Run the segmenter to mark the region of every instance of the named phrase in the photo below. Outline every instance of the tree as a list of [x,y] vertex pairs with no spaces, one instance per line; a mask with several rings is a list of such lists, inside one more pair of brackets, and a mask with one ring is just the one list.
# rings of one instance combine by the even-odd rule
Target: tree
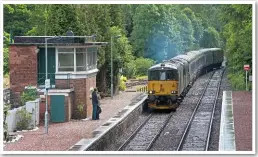
[[[178,54],[182,48],[182,44],[180,36],[180,28],[176,20],[174,11],[179,11],[174,9],[172,5],[159,5],[149,4],[147,5],[140,5],[136,8],[134,17],[133,18],[133,23],[134,27],[131,36],[131,40],[133,48],[134,55],[138,57],[145,57],[153,59],[157,61],[161,61],[170,57],[174,54]],[[162,56],[166,56],[165,58]],[[173,45],[170,44],[173,43]]]
[[[131,76],[138,73],[135,64],[135,58],[149,58],[158,62],[171,58],[185,51],[194,50],[199,48],[222,47],[225,51],[228,60],[229,74],[230,79],[236,88],[242,88],[243,79],[232,79],[235,77],[244,75],[242,68],[244,63],[252,65],[252,5],[237,5],[203,4],[199,5],[193,4],[182,5],[138,4],[132,4],[120,5],[112,4],[54,5],[8,4],[4,4],[4,31],[13,35],[65,35],[70,26],[75,35],[97,35],[97,41],[110,42],[111,36],[120,35],[123,37],[114,41],[114,73],[117,74],[119,68],[124,68],[127,76]],[[110,45],[99,49],[98,57],[98,63],[97,86],[100,91],[106,92],[110,87]],[[8,73],[8,49],[6,49],[9,40],[5,41],[4,58],[4,71]],[[116,88],[118,82],[114,82]],[[117,75],[114,79],[117,81]]]
[[193,49],[197,49],[199,47],[199,43],[201,38],[203,35],[204,28],[203,28],[202,24],[201,19],[196,17],[194,12],[189,8],[188,7],[184,9],[183,8],[183,13],[187,14],[186,15],[191,21],[193,27],[194,33],[193,31],[194,43]]
[[[113,40],[113,51],[112,49],[113,57],[113,65],[114,83],[114,91],[117,91],[119,87],[119,77],[120,79],[119,73],[119,69],[121,68],[125,68],[127,64],[128,63],[133,59],[132,52],[132,48],[130,44],[129,43],[128,39],[125,34],[121,33],[123,32],[123,30],[116,26],[112,26],[114,27],[111,27],[109,32],[110,36],[116,36],[121,35],[121,37]],[[109,63],[111,63],[110,61]]]
[[39,5],[34,5],[31,10],[31,15],[29,19],[28,20],[32,25],[31,31],[30,29],[26,34],[28,36],[47,36],[47,31],[49,27],[48,26],[50,25],[47,25],[48,11],[50,5],[46,4],[43,4]]
[[47,34],[50,35],[65,35],[69,28],[71,28],[74,33],[75,34],[79,35],[82,34],[80,27],[79,28],[80,24],[78,16],[75,5],[70,5],[72,4],[67,5],[53,4],[54,5],[50,5],[47,20]]
[[26,34],[31,28],[32,26],[30,22],[27,20],[30,18],[31,14],[30,10],[32,6],[33,5],[19,4],[5,4],[4,7],[4,31],[10,33],[12,33],[12,36],[22,36]]
[[183,50],[181,51],[187,51],[191,50],[191,49],[193,46],[194,38],[193,36],[194,32],[191,20],[189,19],[185,13],[180,12],[179,11],[176,15],[177,22],[180,27],[179,28],[181,40],[183,46]]
[[127,35],[128,39],[130,37],[133,30],[133,17],[135,13],[135,11],[138,5],[139,6],[138,4],[137,4],[124,4],[126,5],[122,5],[123,16],[125,24],[125,28]]
[[[222,8],[222,12],[220,20],[226,23],[223,28],[222,36],[226,42],[225,47],[225,54],[227,58],[229,72],[228,76],[234,89],[240,90],[245,88],[245,75],[243,69],[243,64],[248,64],[252,67],[252,5],[244,4],[246,5],[233,4],[235,5],[223,6]],[[252,69],[249,72],[250,75],[252,75]],[[251,84],[248,85],[251,86]]]
[[204,31],[203,36],[200,41],[200,47],[205,48],[209,48],[220,47],[220,38],[219,33],[215,30],[216,29],[212,27],[208,27],[208,29]]

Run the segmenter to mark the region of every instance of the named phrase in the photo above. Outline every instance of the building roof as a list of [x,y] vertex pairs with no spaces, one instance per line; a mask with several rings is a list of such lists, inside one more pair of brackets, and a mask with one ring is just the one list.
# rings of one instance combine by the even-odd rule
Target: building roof
[[108,42],[96,42],[94,37],[90,36],[62,36],[54,38],[56,36],[15,36],[14,39],[14,43],[9,44],[12,45],[33,45],[44,46],[45,44],[45,39],[48,38],[47,42],[48,46],[86,46],[91,45],[100,46],[104,46],[110,43]]

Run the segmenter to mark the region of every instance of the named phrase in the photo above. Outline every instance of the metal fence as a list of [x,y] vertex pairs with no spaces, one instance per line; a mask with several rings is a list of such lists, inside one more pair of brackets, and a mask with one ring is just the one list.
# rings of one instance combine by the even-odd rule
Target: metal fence
[[[50,79],[50,89],[70,89],[71,85],[70,86],[71,78],[71,73],[59,74],[52,73],[48,73],[48,77],[46,78]],[[38,73],[38,88],[45,88],[46,73]],[[58,77],[60,78],[56,79],[58,75]]]

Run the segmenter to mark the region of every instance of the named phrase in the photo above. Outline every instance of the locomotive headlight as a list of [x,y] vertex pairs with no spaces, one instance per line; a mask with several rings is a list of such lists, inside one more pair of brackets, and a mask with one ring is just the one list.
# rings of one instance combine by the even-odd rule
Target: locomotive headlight
[[154,89],[153,91],[149,91],[149,94],[154,94],[155,93]]
[[176,91],[171,91],[171,94],[176,94],[178,92]]

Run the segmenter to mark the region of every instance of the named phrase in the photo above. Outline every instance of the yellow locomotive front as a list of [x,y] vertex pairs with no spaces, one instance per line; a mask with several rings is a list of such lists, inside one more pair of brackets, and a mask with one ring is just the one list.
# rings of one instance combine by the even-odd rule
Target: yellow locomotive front
[[161,64],[160,66],[149,69],[148,74],[148,108],[159,109],[172,109],[172,110],[176,109],[178,105],[177,101],[179,93],[178,92],[178,73],[176,69],[170,67],[166,67],[165,64]]

